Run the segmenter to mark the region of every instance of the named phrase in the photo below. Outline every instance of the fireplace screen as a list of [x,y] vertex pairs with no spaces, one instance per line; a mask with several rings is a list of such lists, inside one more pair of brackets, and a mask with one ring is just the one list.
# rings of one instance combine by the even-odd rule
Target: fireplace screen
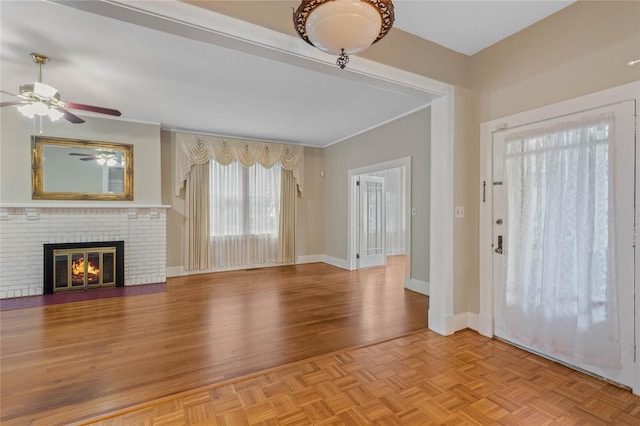
[[125,267],[124,256],[124,241],[92,241],[94,242],[44,244],[44,294],[52,294],[65,291],[97,289],[107,287],[123,287]]
[[71,249],[53,250],[54,263],[53,261],[53,288],[54,292],[76,289],[85,289],[97,287],[112,287],[116,285],[116,247],[106,247],[102,248]]

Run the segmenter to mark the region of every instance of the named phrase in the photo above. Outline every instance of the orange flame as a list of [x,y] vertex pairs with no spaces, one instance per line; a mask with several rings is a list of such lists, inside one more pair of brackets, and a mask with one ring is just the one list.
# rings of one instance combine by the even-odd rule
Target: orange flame
[[[72,275],[84,275],[85,265],[85,261],[83,257],[72,262]],[[99,276],[100,271],[90,260],[87,264],[87,273],[90,277],[92,275],[95,276]]]

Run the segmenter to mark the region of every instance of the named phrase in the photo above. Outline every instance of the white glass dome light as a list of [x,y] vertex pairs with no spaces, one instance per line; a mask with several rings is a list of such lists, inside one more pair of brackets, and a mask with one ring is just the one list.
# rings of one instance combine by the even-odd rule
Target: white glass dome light
[[394,9],[392,0],[303,0],[293,15],[295,29],[303,40],[323,51],[332,54],[339,55],[336,65],[344,69],[349,60],[349,54],[355,54],[364,50],[384,37],[391,30],[394,20]]
[[18,111],[19,111],[28,118],[32,118],[36,115],[41,116],[47,116],[52,120],[50,121],[55,121],[62,117],[64,114],[54,108],[49,106],[41,101],[31,103],[18,107]]
[[335,0],[324,3],[310,13],[306,22],[306,30],[309,39],[314,46],[328,53],[338,55],[342,53],[355,54],[364,50],[374,42],[380,32],[382,24],[382,19],[379,12],[369,3],[358,0]]

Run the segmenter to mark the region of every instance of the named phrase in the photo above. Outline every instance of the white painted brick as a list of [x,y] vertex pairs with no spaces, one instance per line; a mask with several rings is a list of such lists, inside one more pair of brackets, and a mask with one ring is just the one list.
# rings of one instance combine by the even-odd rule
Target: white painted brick
[[1,228],[0,237],[0,298],[16,297],[42,294],[43,254],[42,244],[49,243],[88,242],[97,241],[125,241],[125,285],[136,285],[166,281],[166,211],[162,209],[116,208],[103,209],[99,208],[37,208],[19,208],[0,209]]

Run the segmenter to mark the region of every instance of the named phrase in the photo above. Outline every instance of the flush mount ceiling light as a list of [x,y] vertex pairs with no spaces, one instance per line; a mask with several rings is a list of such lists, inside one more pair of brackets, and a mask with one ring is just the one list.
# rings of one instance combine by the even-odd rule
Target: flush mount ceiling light
[[303,0],[293,16],[295,29],[302,39],[321,50],[339,56],[336,63],[343,70],[349,60],[349,54],[357,54],[381,39],[388,33],[394,23],[394,8],[391,0]]

